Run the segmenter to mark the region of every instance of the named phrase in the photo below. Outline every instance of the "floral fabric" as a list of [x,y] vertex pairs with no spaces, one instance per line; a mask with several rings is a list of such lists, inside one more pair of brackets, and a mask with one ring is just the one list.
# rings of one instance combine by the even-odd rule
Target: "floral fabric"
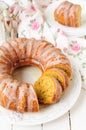
[[76,64],[79,69],[81,75],[82,83],[82,87],[86,89],[86,40],[85,40],[81,38],[79,38],[75,39],[77,38],[72,39],[74,38],[70,39],[68,44],[68,48],[65,49],[67,50],[64,50],[69,56],[73,58],[76,63]]

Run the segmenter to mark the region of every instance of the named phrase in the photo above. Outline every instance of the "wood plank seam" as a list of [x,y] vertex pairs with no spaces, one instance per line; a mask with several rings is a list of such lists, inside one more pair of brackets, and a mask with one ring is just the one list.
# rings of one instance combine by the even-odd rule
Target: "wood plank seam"
[[41,124],[41,130],[43,130],[43,124]]
[[72,127],[71,124],[72,126],[71,121],[71,117],[70,110],[68,111],[69,121],[69,126],[70,130],[72,130]]
[[13,130],[13,124],[11,124],[11,130]]

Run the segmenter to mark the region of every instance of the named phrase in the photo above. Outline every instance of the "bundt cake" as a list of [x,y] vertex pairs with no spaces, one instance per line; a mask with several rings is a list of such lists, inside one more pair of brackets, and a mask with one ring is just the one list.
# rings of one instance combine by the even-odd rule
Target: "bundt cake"
[[[50,43],[44,40],[37,40],[33,38],[29,39],[25,38],[15,38],[14,40],[10,40],[2,44],[4,45],[0,46],[0,105],[8,109],[9,109],[20,112],[26,112],[30,111],[31,112],[35,112],[39,110],[39,106],[39,102],[43,103],[47,104],[51,104],[56,102],[59,101],[62,94],[62,90],[65,90],[66,87],[68,87],[68,79],[70,79],[71,73],[72,72],[71,67],[70,61],[68,59],[62,52],[62,51]],[[41,69],[41,70],[44,74],[41,75],[40,79],[33,85],[30,83],[21,82],[14,79],[12,75],[15,69],[22,66],[26,66],[27,65],[31,65],[36,66]],[[52,75],[50,76],[47,75],[48,71],[49,68],[49,71],[56,71],[56,73],[52,72]],[[44,92],[44,93],[42,96],[41,94]],[[44,85],[46,84],[47,86]],[[46,96],[48,97],[43,97]],[[42,97],[41,99],[39,98]],[[40,91],[40,95],[39,93]]]
[[66,1],[62,2],[55,10],[54,13],[54,17],[55,21],[56,21],[64,25],[74,27],[79,27],[81,24],[81,10],[82,10],[80,5],[76,4],[74,4],[68,1]]
[[39,103],[48,104],[52,104],[58,102],[60,100],[62,93],[62,88],[59,82],[58,83],[58,79],[57,81],[56,78],[48,76],[43,75],[45,76],[42,75],[39,79],[39,80],[35,82],[34,87],[34,88],[36,92],[38,97]]

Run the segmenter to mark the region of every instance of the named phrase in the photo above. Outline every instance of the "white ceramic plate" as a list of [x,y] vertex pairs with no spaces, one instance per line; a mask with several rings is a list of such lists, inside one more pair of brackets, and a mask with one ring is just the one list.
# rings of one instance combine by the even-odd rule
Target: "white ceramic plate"
[[62,4],[60,3],[64,1],[65,0],[60,0],[56,2],[54,2],[54,3],[49,5],[45,12],[45,16],[48,24],[53,27],[58,28],[60,28],[64,31],[69,35],[80,36],[86,35],[86,6],[85,8],[86,4],[86,0],[83,1],[81,0],[76,1],[78,0],[67,0],[75,4],[76,2],[76,4],[80,4],[82,8],[81,19],[81,26],[77,28],[65,26],[59,23],[54,20],[54,10],[59,6],[57,5]]
[[[74,62],[72,61],[74,60],[71,60],[73,72],[71,79],[70,85],[68,89],[62,97],[59,103],[54,104],[49,106],[49,105],[44,106],[40,106],[40,111],[36,113],[26,113],[22,114],[18,113],[8,110],[4,109],[6,108],[0,107],[0,111],[2,112],[2,117],[4,120],[4,121],[19,125],[35,125],[51,121],[60,117],[64,114],[67,113],[70,108],[74,105],[78,98],[81,90],[81,78],[78,70],[77,69],[77,68]],[[41,72],[41,70],[40,72],[37,68],[31,67],[27,67],[25,68],[20,69],[22,70],[18,69],[15,73],[14,76],[15,77],[19,80],[21,79],[25,81],[29,81],[33,83],[34,83],[36,79],[40,76]]]

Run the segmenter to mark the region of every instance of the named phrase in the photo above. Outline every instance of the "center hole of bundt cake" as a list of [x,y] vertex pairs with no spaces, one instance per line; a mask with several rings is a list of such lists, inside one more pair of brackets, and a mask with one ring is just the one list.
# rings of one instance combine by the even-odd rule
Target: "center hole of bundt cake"
[[24,66],[26,67],[21,67],[14,70],[13,75],[13,77],[19,81],[29,82],[33,84],[34,84],[34,83],[40,76],[42,72],[41,71],[39,68],[32,66]]

